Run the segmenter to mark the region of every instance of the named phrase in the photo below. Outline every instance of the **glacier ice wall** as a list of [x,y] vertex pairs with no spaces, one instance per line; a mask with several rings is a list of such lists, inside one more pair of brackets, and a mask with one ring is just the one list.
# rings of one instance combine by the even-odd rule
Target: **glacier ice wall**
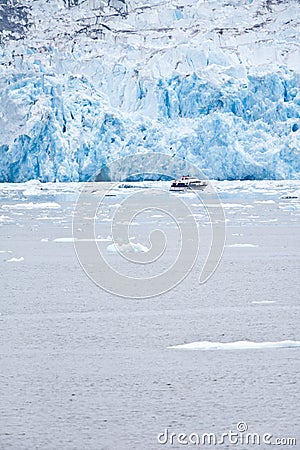
[[[264,26],[255,27],[264,13],[266,25],[272,32],[268,10],[258,15],[256,9],[261,2],[219,2],[222,22],[215,31],[213,12],[216,8],[215,2],[183,2],[169,1],[162,15],[159,1],[151,1],[143,8],[129,2],[127,7],[133,11],[128,15],[107,14],[105,27],[117,30],[99,39],[99,28],[104,15],[84,23],[86,30],[78,35],[78,21],[85,17],[79,8],[74,8],[67,18],[61,1],[56,0],[57,10],[50,11],[57,28],[52,30],[45,13],[50,6],[43,0],[34,3],[36,17],[42,13],[41,29],[32,28],[27,37],[2,44],[0,51],[0,181],[18,182],[34,179],[45,181],[68,181],[87,180],[109,162],[120,157],[147,151],[160,152],[185,159],[199,167],[211,179],[297,179],[300,173],[299,145],[300,141],[300,114],[299,71],[288,55],[284,61],[278,59],[288,44],[295,54],[293,34],[283,29],[278,42],[272,34],[275,49],[267,46],[270,39],[262,40],[263,35],[256,35],[249,44],[249,30],[255,33],[267,33]],[[283,24],[295,13],[295,2],[290,1],[276,10],[275,31],[279,18]],[[245,21],[245,10],[249,16],[245,34],[237,31],[234,40],[229,32],[234,24],[238,30]],[[220,43],[226,33],[230,42],[227,47]],[[264,43],[255,50],[258,36]],[[66,26],[70,40],[66,40]]]
[[[6,105],[6,117],[2,116],[0,121],[1,129],[7,129],[7,133],[3,133],[0,149],[0,181],[22,181],[36,178],[45,181],[86,180],[113,159],[133,153],[146,151],[163,152],[186,159],[198,166],[209,178],[228,179],[298,178],[300,171],[299,144],[300,140],[300,97],[298,89],[299,77],[291,73],[272,74],[260,76],[248,76],[247,83],[234,79],[230,79],[218,86],[193,74],[187,77],[178,76],[143,84],[140,79],[136,84],[136,91],[132,90],[131,101],[137,108],[137,114],[125,113],[109,104],[103,95],[84,77],[64,76],[28,75],[20,74],[9,79],[2,80],[2,100]],[[156,118],[141,114],[150,103],[156,110]],[[12,128],[6,128],[5,119]]]

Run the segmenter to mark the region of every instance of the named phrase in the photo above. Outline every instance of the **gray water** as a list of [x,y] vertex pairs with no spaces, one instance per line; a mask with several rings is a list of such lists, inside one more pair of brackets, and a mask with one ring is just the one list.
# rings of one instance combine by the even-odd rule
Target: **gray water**
[[[55,238],[71,238],[72,213],[78,193],[78,185],[47,185],[42,189],[34,184],[0,186],[1,344],[1,412],[0,450],[120,450],[197,447],[192,445],[158,444],[157,435],[167,429],[175,433],[224,433],[235,429],[238,422],[247,422],[249,432],[269,433],[276,437],[292,437],[298,439],[297,445],[283,448],[299,448],[299,386],[300,348],[216,350],[182,350],[167,347],[199,341],[226,342],[247,341],[264,342],[299,341],[299,235],[299,198],[285,198],[299,195],[299,182],[216,183],[223,203],[230,205],[225,208],[227,242],[222,260],[214,276],[204,285],[199,285],[197,267],[181,284],[166,294],[147,300],[121,299],[105,292],[90,281],[78,263],[72,242],[56,242]],[[225,449],[270,448],[266,445],[236,445],[227,443],[216,447]],[[56,209],[19,207],[30,202],[34,204],[55,202],[61,207]],[[107,236],[107,223],[99,223],[99,233]],[[199,216],[199,227],[205,232],[207,225],[205,218]],[[117,261],[117,255],[107,255],[112,263]],[[237,244],[250,244],[254,247],[231,247]],[[214,447],[206,444],[200,447],[208,449]],[[118,196],[108,201],[119,202]]]

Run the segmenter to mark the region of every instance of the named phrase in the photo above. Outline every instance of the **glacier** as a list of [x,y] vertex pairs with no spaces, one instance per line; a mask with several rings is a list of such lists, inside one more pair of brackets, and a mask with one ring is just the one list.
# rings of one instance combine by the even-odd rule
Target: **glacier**
[[[22,182],[32,179],[48,182],[86,181],[109,163],[121,157],[147,152],[162,153],[185,160],[199,168],[208,178],[222,180],[299,179],[300,171],[299,145],[300,141],[300,65],[297,24],[299,5],[296,1],[224,1],[152,0],[146,3],[128,2],[80,1],[68,3],[59,0],[49,3],[45,0],[28,1],[25,15],[20,18],[21,13],[2,24],[0,55],[0,182]],[[148,167],[132,168],[133,172],[144,172]],[[12,15],[14,1],[7,14]]]

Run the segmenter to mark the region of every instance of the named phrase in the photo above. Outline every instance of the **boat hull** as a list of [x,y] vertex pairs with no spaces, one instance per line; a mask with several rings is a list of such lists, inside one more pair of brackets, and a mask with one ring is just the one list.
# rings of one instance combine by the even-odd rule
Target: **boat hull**
[[195,185],[177,186],[176,185],[172,186],[171,186],[169,190],[172,192],[178,192],[193,191],[203,191],[207,186],[207,184],[196,185],[195,183]]

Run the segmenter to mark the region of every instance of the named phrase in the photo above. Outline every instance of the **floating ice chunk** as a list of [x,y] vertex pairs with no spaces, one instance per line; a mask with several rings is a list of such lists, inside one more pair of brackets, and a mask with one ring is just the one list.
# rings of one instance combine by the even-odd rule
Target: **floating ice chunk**
[[284,211],[295,211],[300,209],[300,205],[298,204],[294,204],[284,205],[280,204],[279,207],[281,209]]
[[275,201],[271,200],[263,200],[259,201],[254,201],[255,204],[275,204]]
[[38,180],[30,180],[24,183],[25,187],[25,189],[23,192],[23,193],[25,196],[29,196],[39,194],[42,188],[42,183]]
[[6,204],[2,205],[2,209],[29,209],[27,210],[36,209],[58,209],[62,207],[58,204],[54,202],[36,203],[31,202],[29,203],[10,204]]
[[253,301],[250,303],[255,304],[272,304],[277,302],[273,301],[265,300],[263,301]]
[[107,246],[107,251],[113,253],[136,253],[147,252],[149,249],[145,246],[139,243],[135,243],[131,242],[132,243],[125,244],[121,244],[121,245],[113,243]]
[[75,238],[73,237],[66,237],[62,238],[56,238],[52,241],[55,242],[74,242],[75,240]]
[[205,341],[193,342],[188,344],[184,344],[173,346],[167,347],[175,349],[200,350],[234,350],[257,349],[262,349],[285,348],[296,348],[300,347],[300,341],[288,340],[272,342],[262,342],[240,341],[226,343]]
[[24,261],[24,257],[16,258],[14,257],[6,261],[9,262],[20,262]]
[[36,186],[41,187],[42,185],[42,183],[38,180],[31,180],[24,182],[24,185],[27,187],[38,187]]
[[10,219],[10,217],[9,216],[1,215],[0,217],[0,221],[4,221],[8,219]]
[[225,247],[230,248],[253,248],[258,247],[258,245],[250,244],[244,243],[246,244],[229,244],[225,245]]

